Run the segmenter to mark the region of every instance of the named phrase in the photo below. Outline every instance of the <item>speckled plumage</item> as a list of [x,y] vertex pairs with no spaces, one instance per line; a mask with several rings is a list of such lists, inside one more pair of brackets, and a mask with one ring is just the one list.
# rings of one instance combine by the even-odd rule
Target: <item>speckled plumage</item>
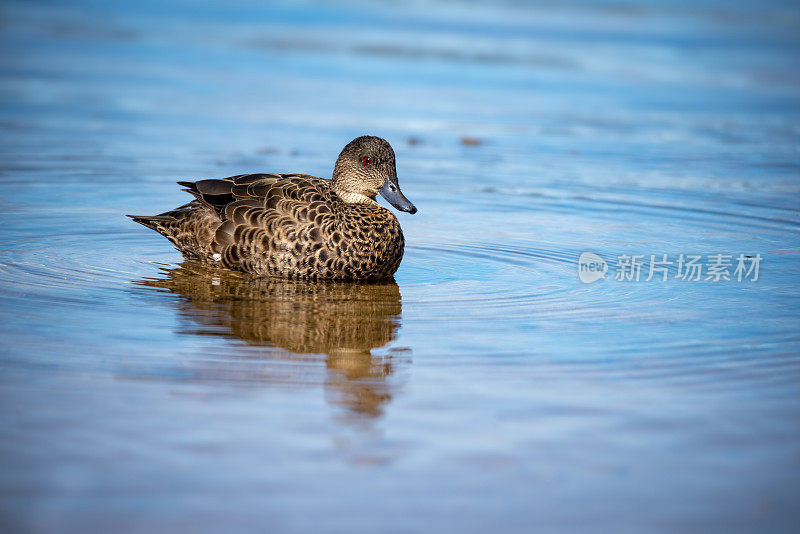
[[417,210],[402,194],[397,183],[393,151],[385,140],[375,137],[361,137],[348,144],[338,158],[332,181],[303,174],[251,174],[193,182],[180,182],[196,199],[172,211],[155,216],[131,216],[134,220],[162,234],[187,258],[259,275],[300,280],[383,280],[391,278],[400,265],[404,248],[404,237],[395,214],[375,202],[375,194],[382,193],[395,207],[413,213]]

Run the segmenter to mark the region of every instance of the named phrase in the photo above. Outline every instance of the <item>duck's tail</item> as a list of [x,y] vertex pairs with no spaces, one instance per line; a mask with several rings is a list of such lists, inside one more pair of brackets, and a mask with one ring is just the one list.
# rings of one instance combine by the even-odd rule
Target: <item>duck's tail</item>
[[214,211],[208,209],[196,200],[174,210],[153,216],[127,215],[134,221],[157,232],[167,238],[185,257],[203,261],[213,256],[213,236],[220,222]]
[[129,217],[134,221],[156,231],[159,231],[159,225],[165,222],[174,220],[174,218],[168,218],[163,215],[149,216],[144,216],[127,214],[126,216]]

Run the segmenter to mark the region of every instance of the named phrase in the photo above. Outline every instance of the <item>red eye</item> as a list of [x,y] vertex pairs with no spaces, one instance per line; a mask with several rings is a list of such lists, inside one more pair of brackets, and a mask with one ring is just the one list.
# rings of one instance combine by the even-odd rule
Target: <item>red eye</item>
[[367,166],[371,164],[372,162],[371,158],[366,156],[362,158],[362,164],[365,166]]

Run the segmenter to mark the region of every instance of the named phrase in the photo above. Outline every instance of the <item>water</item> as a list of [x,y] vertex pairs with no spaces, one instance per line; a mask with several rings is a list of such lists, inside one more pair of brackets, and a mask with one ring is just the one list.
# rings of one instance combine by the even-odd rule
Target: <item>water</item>
[[[6,532],[242,531],[263,532],[553,531],[793,531],[800,488],[800,296],[797,283],[800,272],[800,14],[792,2],[604,2],[467,4],[458,2],[299,4],[148,2],[121,3],[5,2],[0,11],[0,74],[2,78],[0,169],[0,334],[0,518]],[[215,271],[183,261],[164,239],[123,217],[124,213],[158,213],[188,201],[174,181],[258,171],[293,171],[328,176],[344,143],[364,133],[382,135],[395,146],[401,186],[420,212],[399,215],[408,246],[395,283],[371,286],[282,283]],[[679,255],[731,255],[762,255],[758,279],[685,281],[677,278]],[[621,255],[669,256],[668,279],[616,281]],[[608,261],[608,278],[586,285],[578,279],[578,256],[589,250]]]

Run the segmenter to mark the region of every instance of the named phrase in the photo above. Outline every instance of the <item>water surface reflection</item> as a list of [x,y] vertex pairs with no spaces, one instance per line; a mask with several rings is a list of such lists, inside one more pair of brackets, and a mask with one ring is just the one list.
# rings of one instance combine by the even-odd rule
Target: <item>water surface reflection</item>
[[[310,283],[256,278],[234,272],[209,268],[201,264],[186,261],[177,268],[163,270],[163,277],[136,281],[137,285],[165,290],[182,297],[175,302],[180,316],[189,327],[181,327],[181,333],[227,337],[244,341],[245,347],[235,347],[224,355],[223,364],[205,368],[201,375],[205,379],[220,379],[233,381],[304,384],[316,383],[314,369],[320,365],[319,355],[324,355],[325,375],[323,381],[329,392],[329,402],[346,406],[351,416],[373,418],[381,415],[384,405],[390,401],[394,387],[390,380],[397,365],[407,362],[406,350],[394,348],[383,355],[372,354],[372,350],[385,346],[395,339],[402,311],[400,290],[395,282],[375,284],[331,283]],[[225,365],[243,360],[264,363],[256,368]]]

